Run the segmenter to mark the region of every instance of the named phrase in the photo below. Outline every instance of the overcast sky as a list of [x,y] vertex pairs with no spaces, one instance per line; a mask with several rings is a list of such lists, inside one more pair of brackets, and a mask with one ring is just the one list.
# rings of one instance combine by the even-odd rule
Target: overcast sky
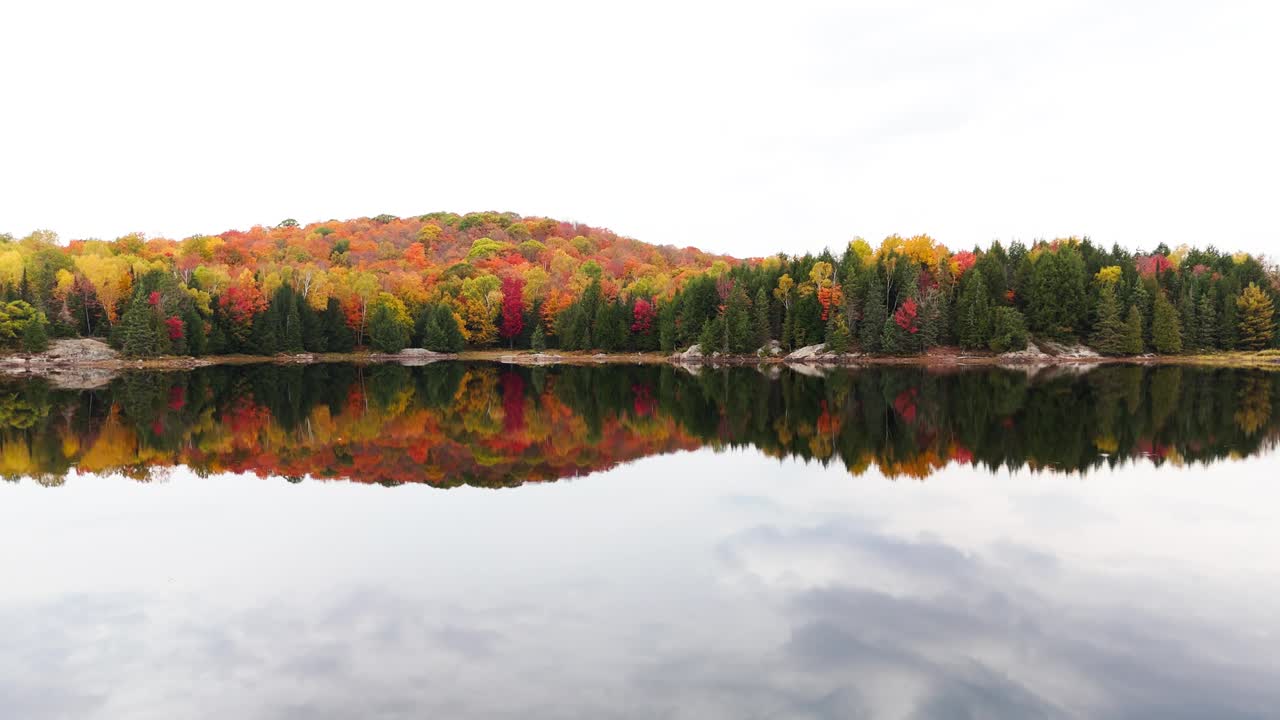
[[297,220],[493,209],[581,221],[645,240],[747,255],[841,247],[852,236],[929,233],[953,247],[1075,234],[1134,247],[1196,243],[1278,254],[1280,10],[1275,2],[1086,2],[634,3],[381,3],[7,2],[0,11],[0,231],[57,230],[63,238],[112,237],[132,231],[174,237]]

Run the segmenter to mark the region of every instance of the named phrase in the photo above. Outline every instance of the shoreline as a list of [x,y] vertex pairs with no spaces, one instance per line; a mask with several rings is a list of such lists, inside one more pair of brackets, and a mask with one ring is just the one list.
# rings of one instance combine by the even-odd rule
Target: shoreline
[[101,359],[51,358],[38,355],[0,355],[0,375],[38,377],[77,373],[96,374],[141,370],[165,372],[182,371],[203,367],[269,364],[282,365],[304,365],[328,363],[425,365],[440,362],[490,362],[535,366],[559,365],[668,364],[680,367],[791,366],[806,368],[826,368],[884,366],[939,368],[974,367],[1004,367],[1013,369],[1110,364],[1192,366],[1280,370],[1280,353],[1236,351],[1204,354],[1121,356],[1065,355],[1004,355],[960,352],[957,348],[942,348],[926,354],[902,356],[842,355],[816,355],[790,359],[785,356],[730,355],[692,356],[660,352],[596,353],[576,351],[476,350],[450,354],[420,350],[400,355],[370,352],[258,355],[174,356],[140,359]]

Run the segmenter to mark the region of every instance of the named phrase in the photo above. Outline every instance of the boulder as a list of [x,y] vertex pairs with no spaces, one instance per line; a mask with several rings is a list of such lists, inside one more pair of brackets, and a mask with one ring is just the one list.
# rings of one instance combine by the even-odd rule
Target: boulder
[[70,364],[104,362],[118,360],[121,355],[101,340],[83,338],[85,339],[59,339],[51,342],[48,350],[39,356],[50,362]]
[[700,345],[694,344],[684,351],[673,354],[672,358],[678,361],[695,362],[701,361],[703,354]]
[[785,357],[786,361],[802,361],[815,360],[821,358],[824,354],[825,344],[815,344],[799,348]]

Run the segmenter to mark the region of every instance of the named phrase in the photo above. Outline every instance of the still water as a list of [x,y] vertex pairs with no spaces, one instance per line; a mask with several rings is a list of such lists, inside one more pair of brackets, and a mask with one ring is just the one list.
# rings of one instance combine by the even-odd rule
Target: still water
[[0,385],[0,605],[0,717],[25,718],[531,718],[781,718],[1276,717],[1280,699],[1280,464],[1273,452],[1280,427],[1280,374],[1127,367],[1033,373],[993,370],[941,373],[912,369],[842,370],[822,377],[741,369],[691,373],[666,367],[534,368],[444,363],[425,367],[351,366],[212,368],[185,374],[131,375],[94,390],[62,390],[34,380]]

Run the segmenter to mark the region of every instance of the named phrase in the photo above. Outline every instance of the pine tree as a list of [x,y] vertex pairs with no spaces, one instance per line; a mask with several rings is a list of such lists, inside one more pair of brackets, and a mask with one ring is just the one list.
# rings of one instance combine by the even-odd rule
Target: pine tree
[[769,296],[765,288],[761,287],[756,294],[753,308],[754,326],[754,344],[758,347],[764,347],[768,345],[771,339],[771,330]]
[[1219,346],[1225,350],[1234,350],[1238,345],[1239,315],[1237,302],[1241,294],[1228,292],[1223,295],[1222,310],[1218,315],[1218,338]]
[[929,289],[920,307],[919,320],[920,327],[919,338],[920,349],[927,350],[940,344],[944,332],[945,322],[945,308],[946,298],[938,287]]
[[1181,295],[1177,309],[1180,322],[1182,346],[1185,350],[1191,351],[1198,349],[1198,345],[1196,309],[1196,303],[1189,290]]
[[423,344],[426,349],[436,352],[456,353],[463,349],[465,342],[452,311],[448,305],[442,303],[434,307],[428,320]]
[[992,327],[988,343],[989,350],[999,353],[1021,350],[1027,348],[1028,338],[1028,333],[1024,316],[1015,307],[996,307],[992,317]]
[[329,298],[328,303],[322,317],[322,324],[328,352],[343,353],[351,352],[354,348],[355,342],[354,334],[348,325],[337,298]]
[[546,337],[541,323],[539,321],[535,326],[530,338],[530,348],[537,352],[543,352],[546,348]]
[[186,339],[188,353],[193,356],[202,356],[208,352],[208,344],[204,321],[194,307],[188,307],[183,313],[182,317],[184,325],[184,335]]
[[1180,354],[1183,348],[1181,335],[1182,331],[1177,312],[1163,290],[1159,290],[1156,295],[1153,308],[1152,344],[1157,352],[1163,354]]
[[1218,317],[1211,293],[1206,291],[1202,295],[1197,305],[1197,345],[1202,349],[1215,349],[1218,345]]
[[1131,355],[1136,355],[1144,353],[1143,327],[1142,316],[1139,307],[1135,304],[1130,306],[1124,328],[1122,349],[1124,354]]
[[1152,312],[1151,297],[1144,282],[1140,278],[1135,281],[1131,295],[1133,306],[1138,309],[1143,330],[1142,340],[1144,349],[1151,345],[1151,322]]
[[880,352],[882,348],[881,339],[887,317],[887,310],[885,304],[885,287],[879,269],[873,269],[868,280],[866,297],[863,307],[863,316],[859,324],[859,338],[862,352],[873,353]]
[[1105,355],[1122,355],[1125,349],[1124,324],[1121,320],[1119,303],[1116,297],[1114,282],[1102,282],[1099,291],[1096,313],[1097,319],[1090,341],[1094,348]]
[[302,331],[302,324],[296,296],[290,293],[287,302],[287,307],[283,319],[283,340],[280,348],[285,352],[296,353],[304,351],[304,345]]
[[121,350],[126,355],[133,357],[152,357],[160,354],[161,349],[158,324],[155,311],[141,296],[137,296],[130,304],[119,324]]
[[401,300],[384,293],[374,305],[369,321],[369,338],[371,346],[377,351],[385,353],[396,353],[408,346],[411,338],[412,322]]
[[825,349],[829,352],[840,354],[849,352],[851,344],[851,334],[846,321],[842,313],[838,313],[833,316],[828,326],[828,330]]
[[677,340],[676,306],[675,302],[665,302],[659,309],[658,319],[659,345],[660,349],[665,352],[674,352]]
[[1241,347],[1251,350],[1260,350],[1270,346],[1275,336],[1274,305],[1270,296],[1259,288],[1257,284],[1252,282],[1243,291],[1237,302],[1239,318],[1239,340]]
[[29,353],[39,353],[45,351],[49,344],[47,329],[48,323],[44,313],[37,312],[27,320],[22,330],[21,341],[23,351]]
[[322,353],[327,351],[327,344],[320,315],[305,301],[299,301],[299,315],[302,332],[302,343],[305,351],[316,353]]
[[970,272],[965,274],[962,284],[961,294],[956,306],[957,338],[964,349],[975,349],[987,347],[991,334],[991,317],[988,294],[984,278],[981,273]]
[[740,287],[735,287],[728,297],[724,314],[725,344],[729,352],[736,354],[742,354],[750,352],[756,348],[755,337],[749,305],[749,301],[745,291]]
[[723,341],[723,320],[719,316],[705,321],[698,337],[698,344],[703,355],[709,355],[714,352],[722,352],[723,348],[721,344]]

